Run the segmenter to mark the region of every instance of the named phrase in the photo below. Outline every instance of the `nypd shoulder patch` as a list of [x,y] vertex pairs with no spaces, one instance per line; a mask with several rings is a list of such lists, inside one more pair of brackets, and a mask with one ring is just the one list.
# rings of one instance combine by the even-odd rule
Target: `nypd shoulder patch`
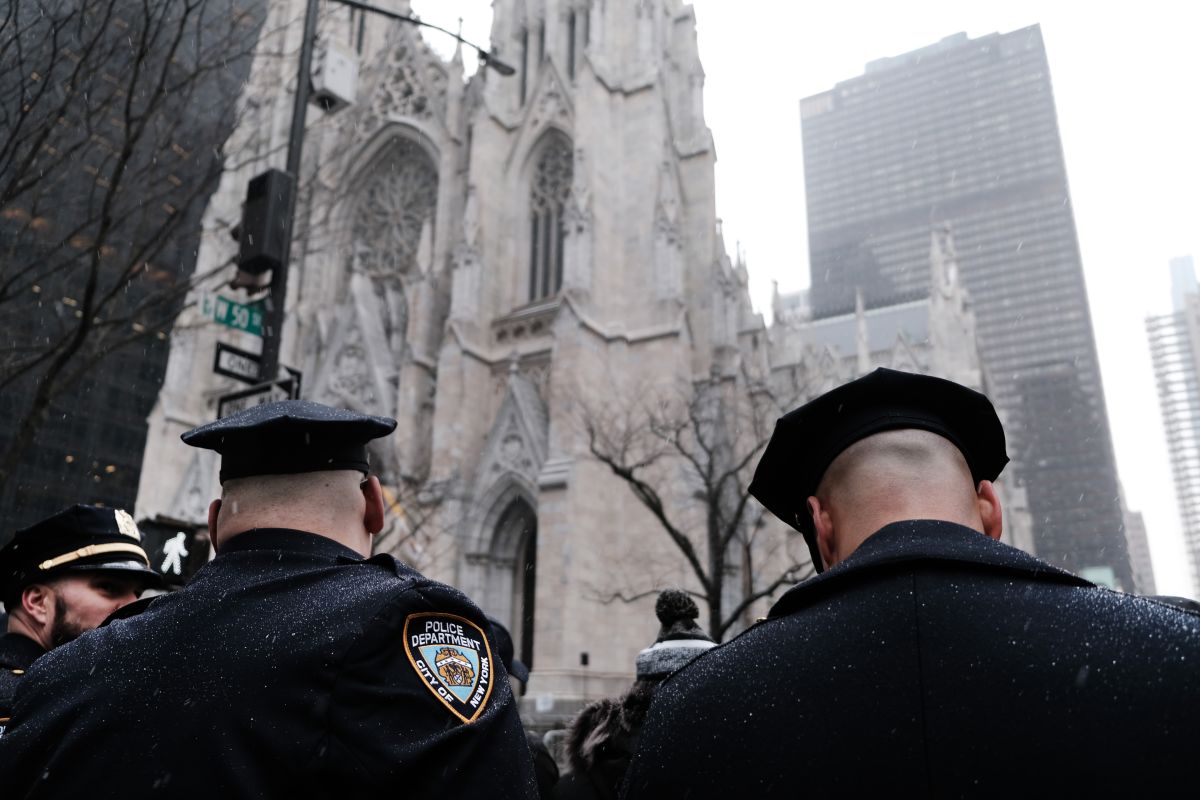
[[490,645],[482,629],[467,619],[450,614],[432,612],[411,614],[405,621],[403,635],[408,659],[428,690],[464,723],[471,723],[482,713],[490,696],[494,674]]

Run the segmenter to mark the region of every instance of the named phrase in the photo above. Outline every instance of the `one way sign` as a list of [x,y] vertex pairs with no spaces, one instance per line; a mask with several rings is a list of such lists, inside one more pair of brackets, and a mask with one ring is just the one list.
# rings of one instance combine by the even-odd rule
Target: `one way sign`
[[288,378],[256,385],[240,391],[227,394],[218,398],[218,418],[223,418],[251,407],[283,400],[299,398],[300,377],[298,372]]
[[252,385],[260,382],[261,357],[257,354],[246,351],[218,341],[216,348],[213,369],[215,373]]

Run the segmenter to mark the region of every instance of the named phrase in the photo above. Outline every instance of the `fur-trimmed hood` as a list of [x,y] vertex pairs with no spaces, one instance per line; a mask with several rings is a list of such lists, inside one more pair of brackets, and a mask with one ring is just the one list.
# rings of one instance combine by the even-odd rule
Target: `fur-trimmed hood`
[[568,733],[566,744],[566,754],[571,771],[585,773],[594,770],[598,763],[631,758],[636,742],[637,730],[631,722],[620,699],[605,698],[585,707],[574,721]]
[[627,763],[635,751],[638,738],[658,681],[637,681],[626,694],[618,698],[606,698],[595,702],[584,708],[573,722],[569,730],[565,747],[569,765],[573,771],[586,772],[595,769],[597,765],[622,759]]

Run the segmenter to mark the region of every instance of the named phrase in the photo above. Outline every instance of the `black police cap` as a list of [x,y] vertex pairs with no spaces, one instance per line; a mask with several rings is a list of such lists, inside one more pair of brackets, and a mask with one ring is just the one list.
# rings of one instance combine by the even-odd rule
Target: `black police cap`
[[816,571],[823,571],[812,520],[806,506],[807,498],[814,494],[827,468],[840,453],[857,441],[874,434],[893,429],[919,429],[933,432],[951,441],[963,453],[975,482],[996,479],[1008,461],[1003,427],[990,400],[982,394],[954,382],[934,377],[883,368],[836,388],[781,417],[757,467],[748,491],[776,516],[804,534]]
[[187,445],[217,451],[222,456],[220,481],[259,475],[289,474],[334,470],[370,471],[366,443],[389,434],[396,428],[396,419],[367,415],[303,400],[286,400],[253,407],[186,432],[180,437]]
[[527,682],[529,677],[529,670],[522,661],[516,658],[513,640],[507,628],[497,619],[489,615],[487,618],[491,627],[494,642],[497,646],[498,652],[509,675],[523,682]]
[[0,597],[6,605],[13,605],[25,587],[71,572],[115,572],[135,577],[148,586],[161,586],[161,576],[149,568],[149,558],[140,543],[141,536],[131,516],[124,510],[77,504],[16,533],[0,553]]

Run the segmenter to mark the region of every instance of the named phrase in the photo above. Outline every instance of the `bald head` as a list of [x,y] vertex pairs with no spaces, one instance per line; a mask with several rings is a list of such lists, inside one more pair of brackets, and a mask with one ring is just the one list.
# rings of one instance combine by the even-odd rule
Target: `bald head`
[[222,499],[213,501],[209,513],[210,535],[217,549],[235,535],[256,528],[290,528],[323,535],[366,555],[371,553],[370,537],[382,528],[384,512],[381,487],[374,475],[366,479],[356,470],[331,470],[287,475],[265,475],[227,480],[222,486]]
[[898,429],[875,434],[852,444],[830,464],[809,503],[823,559],[829,567],[845,558],[873,533],[891,522],[912,519],[935,519],[959,523],[999,539],[1000,529],[1000,510],[991,481],[983,481],[976,487],[964,456],[952,442],[932,432],[915,429]]

